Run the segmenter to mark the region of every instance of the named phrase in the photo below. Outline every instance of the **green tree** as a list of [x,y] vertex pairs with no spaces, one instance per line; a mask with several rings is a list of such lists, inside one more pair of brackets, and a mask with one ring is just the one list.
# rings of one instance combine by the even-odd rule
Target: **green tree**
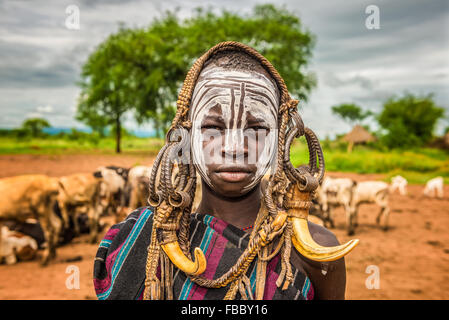
[[302,100],[306,100],[311,90],[316,84],[315,74],[304,71],[311,56],[315,41],[314,37],[302,24],[300,18],[284,7],[278,7],[271,4],[256,5],[250,14],[242,16],[225,10],[219,15],[214,14],[211,10],[196,9],[196,14],[191,18],[184,21],[183,26],[186,40],[185,44],[191,58],[197,57],[212,46],[223,41],[238,41],[251,46],[260,52],[273,64],[285,81],[291,94]]
[[[80,84],[82,89],[78,105],[77,118],[91,126],[96,123],[120,126],[123,112],[132,111],[138,123],[152,121],[159,136],[166,132],[175,113],[177,95],[186,74],[193,61],[212,46],[222,41],[239,41],[254,47],[269,59],[284,78],[291,94],[305,101],[316,82],[313,74],[307,74],[304,69],[310,57],[314,41],[312,35],[304,29],[299,18],[284,8],[279,8],[272,5],[259,5],[248,15],[244,16],[226,11],[217,14],[209,10],[198,9],[191,18],[180,20],[175,12],[166,12],[162,18],[154,20],[147,28],[131,29],[121,26],[118,32],[108,37],[91,55],[83,68]],[[117,134],[116,152],[120,152],[120,130],[116,130]]]
[[90,106],[86,105],[87,100],[80,100],[78,106],[76,115],[76,119],[81,121],[87,124],[93,131],[93,132],[97,133],[100,138],[104,138],[106,136],[107,130],[110,125],[111,121],[108,117],[103,115],[101,111],[96,108],[95,109],[95,105]]
[[33,137],[41,137],[44,135],[43,130],[45,128],[51,127],[51,126],[48,121],[42,118],[31,118],[26,120],[22,123],[21,130],[29,134]]
[[82,90],[79,98],[76,118],[97,129],[103,127],[102,134],[105,125],[113,125],[117,128],[116,133],[116,152],[121,153],[121,119],[124,113],[134,107],[127,95],[132,92],[134,86],[128,74],[130,70],[129,63],[126,58],[132,48],[128,47],[132,31],[121,27],[118,33],[111,35],[105,42],[101,43],[93,53],[89,57],[82,69],[80,85]]
[[377,118],[379,124],[386,132],[382,138],[382,142],[390,148],[401,147],[407,147],[420,146],[430,141],[433,135],[434,129],[438,121],[444,114],[444,109],[436,105],[433,99],[433,95],[429,94],[424,96],[416,96],[410,93],[406,93],[403,97],[392,97],[385,102],[382,111]]
[[332,113],[340,117],[342,120],[351,125],[362,122],[363,120],[372,115],[372,111],[362,111],[361,107],[353,103],[343,103],[345,104],[335,105],[337,106],[332,106]]

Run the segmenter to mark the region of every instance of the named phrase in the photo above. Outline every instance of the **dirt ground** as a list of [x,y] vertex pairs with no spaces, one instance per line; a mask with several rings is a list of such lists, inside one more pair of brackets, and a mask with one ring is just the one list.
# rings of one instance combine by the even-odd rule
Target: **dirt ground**
[[[389,221],[390,229],[383,232],[375,223],[375,217],[379,209],[374,205],[362,205],[359,217],[359,225],[354,236],[346,236],[343,208],[335,210],[336,228],[332,230],[341,243],[353,238],[360,238],[360,244],[345,258],[347,270],[346,299],[449,299],[449,186],[445,186],[443,199],[426,198],[422,195],[423,185],[408,185],[408,195],[402,196],[396,192],[390,196],[391,213]],[[87,244],[83,236],[57,249],[57,258],[46,267],[40,267],[38,260],[20,263],[10,266],[0,264],[0,299],[96,299],[92,281],[93,261],[98,245]],[[79,172],[91,172],[100,165],[115,165],[130,166],[138,164],[152,164],[152,158],[139,155],[127,155],[121,156],[105,155],[37,156],[25,155],[0,156],[0,177],[32,173],[41,173],[53,176],[59,176]],[[362,175],[342,173],[327,173],[331,176],[350,177],[358,181],[382,179],[383,175]],[[79,289],[72,280],[79,271]],[[76,261],[66,262],[71,259]]]

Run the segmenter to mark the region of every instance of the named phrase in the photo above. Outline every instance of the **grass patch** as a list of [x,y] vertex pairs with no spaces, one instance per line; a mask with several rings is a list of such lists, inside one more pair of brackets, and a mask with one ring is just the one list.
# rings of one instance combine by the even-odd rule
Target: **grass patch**
[[[356,146],[351,153],[348,153],[345,148],[334,148],[324,147],[323,151],[325,159],[326,171],[352,172],[364,174],[371,173],[379,173],[386,174],[385,180],[389,182],[391,177],[398,174],[406,178],[412,184],[421,184],[434,177],[439,176],[443,176],[445,183],[449,183],[449,152],[437,149],[423,148],[412,150],[399,150],[381,151],[361,146]],[[296,166],[304,163],[308,163],[308,153],[307,146],[303,140],[299,140],[294,143],[291,149],[291,156],[292,164]]]
[[[6,137],[0,137],[0,154],[38,154],[49,155],[72,154],[90,154],[94,153],[103,154],[115,154],[115,140],[112,138],[106,138],[94,140],[83,139],[73,140],[61,138],[37,138],[22,140]],[[147,155],[157,155],[164,142],[162,139],[152,138],[123,137],[121,145],[124,154],[128,154],[143,153]]]

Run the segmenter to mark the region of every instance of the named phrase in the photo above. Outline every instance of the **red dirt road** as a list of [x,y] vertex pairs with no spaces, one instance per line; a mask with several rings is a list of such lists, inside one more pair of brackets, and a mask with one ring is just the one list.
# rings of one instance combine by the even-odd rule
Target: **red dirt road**
[[[407,188],[409,193],[406,197],[395,193],[390,197],[391,212],[389,221],[390,229],[385,232],[375,225],[375,219],[378,209],[375,205],[362,205],[359,217],[359,225],[355,236],[347,237],[345,230],[345,222],[342,208],[336,209],[336,227],[333,231],[341,243],[353,238],[360,238],[360,244],[346,257],[347,277],[346,299],[449,299],[449,186],[445,186],[445,195],[443,199],[426,198],[422,195],[423,185],[412,185]],[[12,266],[0,265],[0,299],[96,299],[92,281],[93,261],[98,246],[85,243],[85,238],[81,237],[57,249],[57,258],[44,268],[40,267],[38,259],[34,261],[22,262]],[[138,164],[152,164],[152,158],[139,155],[127,155],[121,156],[103,155],[38,156],[24,155],[0,156],[0,178],[19,174],[40,173],[57,176],[80,172],[91,172],[100,165],[115,165],[130,166]],[[383,175],[365,175],[328,173],[332,176],[347,176],[359,181],[366,180],[381,179]],[[372,288],[370,280],[375,276],[372,271],[378,271],[379,289]],[[79,289],[73,287],[72,276],[79,270]],[[64,261],[80,256],[82,261],[68,262]]]

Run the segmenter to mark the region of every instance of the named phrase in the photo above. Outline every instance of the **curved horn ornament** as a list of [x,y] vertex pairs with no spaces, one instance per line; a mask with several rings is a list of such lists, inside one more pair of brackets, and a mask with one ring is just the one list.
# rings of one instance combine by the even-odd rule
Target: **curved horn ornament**
[[185,273],[193,276],[197,276],[201,274],[206,270],[207,262],[203,252],[199,247],[195,248],[194,252],[195,260],[193,261],[186,257],[182,251],[177,241],[173,241],[162,245],[161,246],[163,250],[167,255],[173,264],[179,269]]
[[297,251],[306,258],[316,261],[334,261],[341,258],[347,254],[358,245],[359,241],[358,239],[352,240],[342,245],[330,247],[325,247],[320,245],[313,240],[308,227],[308,212],[310,204],[311,196],[309,192],[302,192],[299,188],[298,184],[295,184],[289,195],[288,208],[289,206],[289,220],[291,221],[293,230],[292,242]]
[[311,260],[318,261],[334,261],[341,258],[347,254],[358,245],[359,241],[358,239],[352,240],[342,245],[331,247],[324,247],[315,242],[312,238],[309,231],[307,219],[299,218],[290,218],[293,228],[292,242],[294,246],[300,254]]

